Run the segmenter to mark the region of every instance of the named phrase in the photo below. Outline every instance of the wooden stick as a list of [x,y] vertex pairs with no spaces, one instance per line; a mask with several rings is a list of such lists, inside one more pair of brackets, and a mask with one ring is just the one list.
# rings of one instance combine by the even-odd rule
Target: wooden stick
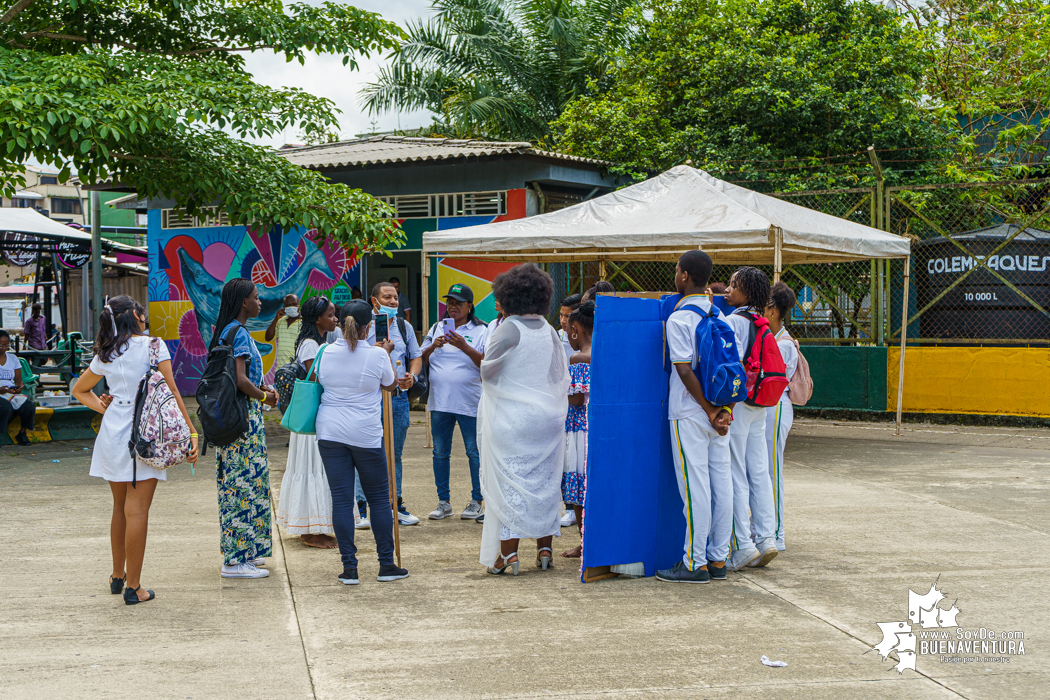
[[383,409],[384,441],[388,471],[390,501],[393,514],[393,528],[396,558],[398,567],[401,567],[401,560],[399,536],[399,525],[397,503],[396,478],[394,459],[392,406],[391,393],[382,391]]

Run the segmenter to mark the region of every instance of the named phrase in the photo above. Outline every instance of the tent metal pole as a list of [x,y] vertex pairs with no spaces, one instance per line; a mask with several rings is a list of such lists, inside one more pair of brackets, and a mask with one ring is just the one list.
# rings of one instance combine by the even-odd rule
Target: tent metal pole
[[[427,255],[425,251],[421,252],[422,262],[422,296],[423,302],[421,331],[424,335],[428,333],[430,329],[430,272],[431,260]],[[425,409],[425,437],[426,439],[425,448],[433,448],[429,409]]]
[[896,417],[896,435],[901,436],[905,361],[905,357],[907,337],[907,320],[909,293],[910,269],[910,255],[905,258],[903,273],[903,292],[900,346],[900,356],[899,360]]

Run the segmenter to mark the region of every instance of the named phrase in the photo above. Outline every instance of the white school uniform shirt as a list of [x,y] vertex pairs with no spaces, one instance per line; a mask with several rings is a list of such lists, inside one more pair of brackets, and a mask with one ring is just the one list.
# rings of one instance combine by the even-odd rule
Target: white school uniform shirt
[[[743,362],[750,338],[750,334],[752,325],[750,320],[744,316],[734,313],[724,318],[733,330],[738,351],[739,359]],[[755,312],[748,312],[753,314]]]
[[[775,338],[782,357],[786,365],[786,377],[790,380],[796,371],[798,366],[799,359],[797,350],[791,337],[786,328],[782,328],[779,332],[775,334]],[[787,399],[787,393],[785,390],[783,399]]]
[[[666,322],[666,338],[669,356],[672,363],[691,363],[696,354],[696,344],[695,333],[701,317],[694,312],[681,310],[685,306],[693,306],[707,314],[712,310],[712,304],[705,295],[690,295],[680,300]],[[703,408],[687,390],[676,369],[672,368],[669,381],[668,416],[670,420],[683,419],[703,412]],[[715,309],[715,318],[724,318],[719,310]]]
[[[482,392],[480,368],[462,351],[447,344],[432,352],[429,359],[430,375],[430,391],[427,407],[429,411],[438,411],[476,417]],[[484,324],[469,321],[456,329],[473,349],[483,353],[489,330]],[[442,332],[440,322],[432,326],[420,349],[426,350]]]
[[319,362],[317,378],[324,389],[316,421],[316,435],[318,440],[327,440],[357,447],[374,449],[382,446],[383,437],[381,387],[393,384],[395,380],[393,367],[386,351],[361,340],[353,352],[344,338],[340,338],[326,348]]

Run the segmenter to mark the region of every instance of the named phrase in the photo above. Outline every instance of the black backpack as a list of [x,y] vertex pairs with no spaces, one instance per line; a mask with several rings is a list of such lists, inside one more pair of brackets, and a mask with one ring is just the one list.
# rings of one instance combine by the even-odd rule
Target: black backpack
[[237,386],[236,358],[231,336],[235,336],[241,326],[237,325],[208,355],[207,364],[196,390],[197,412],[203,435],[201,454],[205,454],[207,445],[224,446],[231,444],[244,435],[248,429],[248,413],[247,396],[240,392]]

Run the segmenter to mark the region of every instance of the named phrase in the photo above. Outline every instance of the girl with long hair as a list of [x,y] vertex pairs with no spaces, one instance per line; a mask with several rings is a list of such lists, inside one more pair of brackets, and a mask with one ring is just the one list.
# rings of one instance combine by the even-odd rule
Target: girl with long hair
[[[111,594],[123,594],[126,605],[152,600],[156,597],[153,590],[142,591],[140,580],[147,534],[149,510],[158,481],[166,481],[166,472],[141,464],[135,465],[128,448],[135,414],[135,400],[140,381],[150,368],[150,345],[155,342],[159,361],[158,367],[190,428],[193,451],[188,461],[195,463],[197,459],[197,435],[173,377],[169,353],[166,344],[145,334],[146,317],[144,308],[129,296],[121,295],[108,300],[100,315],[94,358],[73,388],[72,394],[79,402],[103,416],[92,455],[89,475],[108,480],[113,499],[110,535],[113,567],[109,582]],[[110,394],[98,396],[92,390],[103,377],[106,381]]]
[[591,348],[594,320],[595,305],[593,301],[583,303],[571,312],[568,323],[570,343],[574,351],[569,364],[570,382],[568,392],[569,407],[565,424],[566,447],[562,485],[563,502],[572,509],[581,534],[581,545],[571,550],[563,552],[562,556],[573,558],[582,556],[583,507],[586,491],[588,435],[587,404],[589,396]]
[[238,391],[246,395],[248,404],[248,428],[245,434],[231,444],[216,448],[218,500],[221,532],[220,547],[223,555],[222,578],[262,578],[270,575],[267,570],[259,568],[272,553],[271,521],[269,476],[262,405],[277,406],[277,393],[262,386],[263,376],[261,356],[245,325],[249,318],[256,318],[262,310],[257,287],[247,278],[234,278],[224,285],[211,348],[230,337],[236,359]]
[[[276,517],[288,532],[299,535],[306,546],[332,550],[338,546],[333,535],[331,494],[318,446],[316,435],[309,435],[292,432],[289,439],[289,449],[286,469],[282,478]],[[338,308],[325,297],[316,295],[301,304],[302,325],[295,346],[295,361],[309,374],[326,335],[338,328]]]

